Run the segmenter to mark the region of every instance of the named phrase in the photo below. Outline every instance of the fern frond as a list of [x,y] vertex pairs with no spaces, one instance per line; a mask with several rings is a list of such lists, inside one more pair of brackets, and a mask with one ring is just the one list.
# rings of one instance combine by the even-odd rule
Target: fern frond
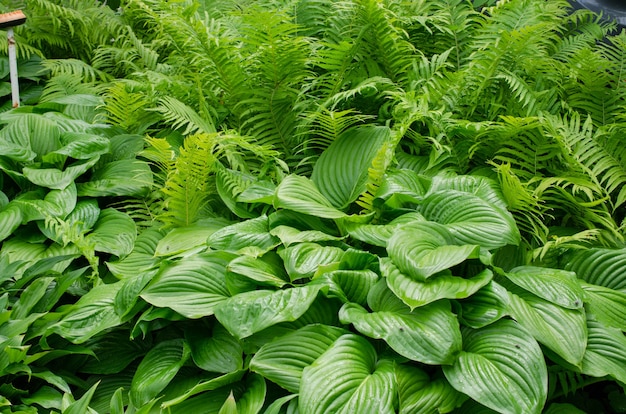
[[163,121],[170,125],[172,129],[180,129],[183,135],[188,135],[196,133],[210,133],[216,131],[215,126],[212,120],[203,118],[191,108],[175,98],[171,97],[164,97],[158,100],[159,105],[151,110],[161,114]]
[[104,97],[105,101],[104,108],[109,122],[120,127],[130,133],[136,133],[141,134],[148,128],[158,120],[156,113],[146,110],[153,105],[145,93],[133,91],[130,83],[120,81],[114,83],[107,91]]

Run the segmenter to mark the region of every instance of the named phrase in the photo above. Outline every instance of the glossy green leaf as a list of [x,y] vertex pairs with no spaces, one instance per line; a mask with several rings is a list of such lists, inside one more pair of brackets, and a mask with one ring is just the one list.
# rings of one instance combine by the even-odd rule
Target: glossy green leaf
[[48,154],[59,154],[68,156],[75,159],[89,159],[108,153],[110,148],[109,139],[99,135],[92,134],[81,132],[63,132],[60,136],[62,147]]
[[200,330],[196,327],[186,330],[185,334],[185,338],[189,344],[191,351],[191,355],[195,364],[202,369],[210,372],[227,373],[236,371],[243,368],[243,349],[239,341],[235,338],[221,325],[216,323],[212,330]]
[[583,305],[583,297],[584,293],[578,282],[575,273],[557,269],[529,266],[521,266],[513,269],[505,274],[508,279],[517,285],[530,292],[548,301],[568,309],[580,309]]
[[129,340],[127,332],[116,330],[101,336],[97,337],[87,342],[85,345],[88,349],[93,351],[93,358],[88,359],[85,364],[81,366],[80,371],[84,373],[95,374],[116,374],[123,371],[131,362],[143,355],[153,346],[152,341],[148,338],[144,340],[137,340],[133,341]]
[[238,294],[226,300],[215,309],[215,315],[222,325],[237,338],[244,338],[280,322],[294,321],[304,314],[316,298],[321,286],[317,285],[307,285],[278,291],[258,290]]
[[451,364],[454,360],[455,356],[461,349],[461,334],[458,322],[455,315],[451,312],[449,303],[445,301],[438,301],[411,311],[407,308],[402,311],[384,311],[368,313],[363,307],[356,304],[345,304],[341,309],[339,315],[341,322],[345,324],[353,324],[356,330],[369,337],[377,339],[382,339],[394,350],[399,354],[411,360],[433,365]]
[[593,285],[585,283],[581,283],[583,289],[585,293],[585,307],[589,314],[595,319],[608,327],[617,328],[626,333],[626,292],[607,288],[601,286]]
[[507,306],[508,302],[508,293],[506,289],[493,280],[480,289],[468,298],[458,301],[461,307],[460,318],[463,325],[476,329],[486,326],[500,319],[508,314]]
[[192,397],[200,393],[211,394],[206,391],[213,391],[218,389],[221,387],[225,387],[238,381],[244,376],[245,371],[241,370],[237,370],[205,381],[201,381],[182,394],[170,400],[164,401],[161,405],[162,409],[169,409],[180,405]]
[[119,257],[127,255],[132,251],[137,235],[137,229],[135,223],[130,216],[112,208],[107,208],[101,212],[93,230],[87,238],[89,242],[93,243],[96,251],[111,253]]
[[154,255],[161,257],[172,256],[192,251],[201,251],[207,248],[207,240],[213,233],[229,224],[224,220],[215,220],[201,225],[197,224],[193,226],[175,228],[168,232],[158,243],[155,250]]
[[352,128],[347,130],[334,140],[322,154],[314,166],[311,178],[324,196],[337,208],[342,210],[357,199],[359,195],[366,190],[369,169],[375,157],[383,145],[391,139],[391,130],[385,126],[366,125],[361,127]]
[[10,204],[0,212],[0,241],[1,241],[12,235],[15,230],[22,224],[23,217],[20,208],[14,204]]
[[329,294],[337,297],[344,303],[350,302],[365,305],[367,299],[368,293],[380,278],[378,274],[370,270],[335,270],[324,275],[329,287]]
[[261,285],[272,286],[280,288],[287,284],[289,279],[281,259],[275,252],[271,251],[261,257],[257,258],[249,256],[240,256],[231,261],[228,266],[228,271],[245,277]]
[[169,307],[184,316],[191,319],[212,315],[217,305],[226,300],[229,295],[225,280],[226,267],[230,258],[221,252],[195,255],[163,267],[148,286],[140,293],[143,299],[155,306],[162,307]]
[[449,275],[451,274],[440,274],[433,277],[424,282],[419,282],[408,276],[403,274],[389,259],[381,259],[381,273],[386,277],[389,288],[405,303],[412,308],[422,306],[440,299],[462,299],[471,296],[481,288],[491,281],[493,274],[488,268],[474,276],[469,278],[465,278]]
[[302,231],[296,228],[284,225],[280,225],[270,230],[270,233],[280,239],[282,244],[288,247],[292,244],[296,243],[311,242],[337,241],[344,239],[341,237],[336,237],[320,231],[312,230]]
[[486,327],[476,330],[467,329],[463,333],[463,349],[453,366],[443,366],[443,372],[452,386],[480,403],[501,413],[530,414],[540,414],[547,398],[547,370],[543,354],[539,346],[532,336],[514,321],[502,319]]
[[396,365],[395,372],[399,398],[399,414],[435,413],[447,413],[452,411],[460,405],[467,399],[467,396],[454,389],[444,378],[432,378],[418,367],[405,365]]
[[40,157],[61,147],[60,138],[61,131],[56,122],[38,114],[29,114],[23,113],[11,119],[6,127],[4,127],[0,133],[1,137],[12,143],[31,150]]
[[224,227],[216,231],[209,236],[207,242],[208,246],[214,249],[220,249],[235,253],[246,254],[253,256],[258,256],[263,254],[277,246],[281,242],[278,238],[271,235],[269,231],[267,215],[240,222]]
[[378,197],[386,200],[395,195],[401,194],[417,200],[421,199],[426,194],[427,190],[430,186],[431,180],[428,178],[420,175],[414,171],[406,169],[392,169],[387,173],[386,178],[383,182],[377,194]]
[[39,277],[30,284],[27,288],[22,291],[18,300],[13,306],[11,314],[11,319],[15,320],[20,319],[27,318],[31,312],[33,308],[39,301],[43,297],[51,283],[55,280],[55,278],[49,277]]
[[432,178],[431,184],[429,188],[429,193],[452,190],[471,194],[477,196],[484,201],[493,206],[503,210],[507,210],[507,205],[504,199],[502,192],[495,181],[486,177],[469,175],[458,175],[454,176],[444,175],[439,175]]
[[344,254],[343,250],[337,247],[331,246],[324,246],[314,243],[302,243],[280,250],[278,253],[283,260],[285,268],[289,276],[291,281],[311,277],[316,273],[320,266],[325,266],[334,263],[339,263]]
[[263,414],[280,414],[285,411],[283,411],[283,406],[288,403],[289,403],[299,396],[296,394],[291,394],[276,399],[267,407]]
[[346,217],[346,214],[334,207],[332,203],[320,192],[312,181],[302,176],[294,175],[289,175],[282,180],[276,190],[274,201],[274,208],[286,209],[323,218],[335,219]]
[[148,352],[139,365],[133,377],[130,392],[130,398],[133,404],[137,407],[141,407],[157,396],[170,382],[189,357],[190,353],[187,343],[180,339],[173,339],[160,342]]
[[148,163],[144,161],[133,159],[125,159],[111,162],[96,170],[89,181],[77,185],[79,196],[95,197],[118,196],[141,196],[146,194],[153,186],[153,174]]
[[626,248],[620,249],[590,248],[590,249],[578,250],[572,254],[567,256],[567,261],[565,265],[565,269],[575,272],[578,277],[591,284],[597,285],[616,290],[626,289]]
[[587,322],[588,331],[587,348],[582,361],[582,373],[596,377],[603,377],[609,375],[622,383],[626,382],[626,338],[620,329],[613,328],[605,326],[598,322],[588,319]]
[[258,373],[269,380],[294,393],[299,392],[301,378],[303,370],[323,354],[345,331],[339,328],[325,325],[309,325],[280,337],[264,345],[255,354],[250,362],[250,370]]
[[244,381],[245,387],[244,393],[236,399],[237,411],[238,414],[258,414],[264,405],[267,388],[264,377],[251,372]]
[[99,384],[100,383],[96,383],[78,400],[69,405],[63,412],[65,414],[83,414],[88,412],[88,408],[91,400],[95,391]]
[[304,369],[301,380],[299,403],[299,412],[310,414],[340,413],[345,414],[353,413],[368,414],[389,414],[394,413],[393,402],[396,392],[393,362],[386,360],[378,360],[375,350],[369,342],[362,337],[352,334],[345,334],[336,340],[315,362]]
[[73,163],[62,170],[55,168],[39,168],[23,167],[23,175],[31,182],[36,185],[52,189],[63,189],[73,183],[80,176],[85,173],[97,162],[98,158],[94,158],[87,160]]
[[476,245],[455,245],[453,237],[444,226],[430,222],[418,223],[407,225],[398,229],[388,241],[387,248],[389,256],[398,269],[406,275],[423,282],[436,273],[449,268],[471,258],[477,258],[480,248]]
[[351,237],[375,246],[386,247],[389,240],[396,230],[403,227],[408,224],[412,225],[417,222],[423,222],[427,221],[422,215],[416,212],[411,212],[402,215],[389,223],[384,225],[376,224],[371,224],[355,223],[347,222],[346,229]]

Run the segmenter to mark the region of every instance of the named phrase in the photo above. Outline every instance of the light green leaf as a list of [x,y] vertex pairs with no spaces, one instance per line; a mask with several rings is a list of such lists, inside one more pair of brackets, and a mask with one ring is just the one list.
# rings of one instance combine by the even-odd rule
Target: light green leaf
[[395,369],[396,381],[398,385],[399,403],[399,414],[435,413],[449,413],[463,403],[467,398],[467,396],[457,391],[443,378],[435,378],[431,379],[427,374],[418,367],[405,365],[396,365]]
[[89,234],[87,238],[89,242],[93,243],[96,251],[111,253],[119,257],[127,255],[132,251],[137,234],[137,229],[135,224],[131,217],[126,214],[111,208],[107,208],[101,212],[97,222],[96,223],[93,232]]
[[158,243],[154,255],[160,257],[176,255],[195,250],[206,249],[207,245],[207,240],[213,233],[229,224],[225,221],[221,220],[217,220],[186,227],[181,227],[175,228],[166,234]]
[[376,352],[372,346],[365,338],[352,334],[345,334],[336,340],[331,347],[314,362],[304,369],[301,380],[299,403],[299,411],[308,414],[324,414],[328,413],[347,414],[355,413],[366,414],[394,414],[393,402],[396,392],[393,362],[386,360],[377,360]]
[[17,205],[13,204],[9,204],[6,208],[0,211],[0,241],[1,241],[12,235],[15,230],[22,224],[23,217],[20,209]]
[[565,268],[567,270],[575,272],[578,278],[582,279],[591,284],[617,290],[621,290],[626,289],[626,248],[618,249],[595,248],[576,250],[573,254],[567,256]]
[[63,146],[48,154],[58,154],[68,156],[72,158],[84,160],[99,156],[109,152],[110,145],[108,138],[98,135],[81,132],[63,132],[60,138]]
[[371,338],[382,339],[394,350],[399,354],[414,361],[434,365],[451,364],[454,360],[455,355],[461,350],[461,335],[459,325],[455,315],[450,311],[450,304],[446,301],[439,301],[411,311],[407,308],[402,311],[384,311],[369,313],[362,307],[356,304],[345,304],[341,309],[339,315],[340,321],[345,324],[351,323],[361,333]]
[[273,325],[280,322],[294,321],[304,314],[316,298],[321,285],[307,285],[278,291],[259,290],[241,293],[226,300],[215,309],[215,315],[222,325],[228,329],[235,337],[242,339]]
[[529,266],[521,266],[513,269],[505,274],[508,279],[517,285],[530,292],[548,301],[568,309],[581,309],[583,305],[583,297],[584,293],[578,282],[575,273],[557,269]]
[[74,163],[62,170],[55,168],[39,168],[23,167],[23,175],[31,182],[36,185],[43,187],[62,190],[71,184],[80,176],[86,172],[98,161],[97,157],[91,159]]
[[153,186],[153,175],[149,164],[144,161],[133,159],[123,159],[105,164],[102,168],[97,169],[93,174],[90,181],[76,185],[80,196],[94,197],[117,196],[141,196],[146,194]]
[[333,263],[339,263],[345,252],[340,248],[332,246],[324,246],[314,243],[302,243],[286,248],[278,252],[279,256],[283,259],[285,268],[292,282],[293,281],[305,278],[312,277],[318,270],[320,266],[326,266]]
[[246,254],[253,256],[258,256],[263,254],[277,246],[281,242],[278,238],[271,235],[269,231],[267,215],[240,222],[224,227],[216,231],[208,237],[207,244],[213,249],[219,249],[235,253]]
[[534,338],[514,321],[502,319],[486,327],[476,330],[467,329],[463,333],[463,349],[453,366],[443,366],[443,372],[452,386],[482,404],[504,414],[540,414],[547,398],[547,370],[543,353]]
[[231,261],[228,266],[228,271],[247,278],[262,285],[271,286],[280,288],[287,284],[289,278],[285,270],[281,259],[275,252],[271,251],[261,257],[257,258],[249,256],[240,256]]
[[311,364],[331,346],[340,336],[344,334],[345,330],[335,327],[323,325],[309,325],[280,337],[264,345],[255,354],[250,362],[250,369],[289,391],[296,393],[299,391],[302,371]]
[[89,404],[92,398],[95,391],[99,384],[99,382],[91,387],[80,399],[76,401],[71,404],[64,410],[63,409],[63,414],[83,414],[89,411],[88,410]]
[[616,328],[626,332],[626,292],[618,290],[606,288],[601,286],[593,285],[581,282],[581,285],[585,293],[585,308],[592,317],[608,327]]
[[191,351],[191,355],[195,364],[200,368],[206,371],[212,372],[225,373],[233,372],[243,368],[243,349],[239,341],[235,338],[221,325],[216,323],[211,333],[198,330],[196,327],[185,331],[185,338],[189,344]]
[[346,226],[346,229],[351,237],[375,246],[386,247],[389,240],[396,230],[403,227],[408,224],[412,224],[416,222],[423,222],[427,221],[422,215],[416,212],[411,212],[402,215],[389,223],[384,225],[365,224],[348,222]]
[[286,396],[275,399],[266,409],[263,414],[279,414],[283,412],[282,408],[285,404],[290,402],[299,396],[296,394],[291,394]]
[[252,373],[245,378],[245,392],[237,400],[237,412],[240,414],[258,414],[264,405],[266,392],[266,385],[265,380],[262,376]]
[[474,276],[469,278],[464,278],[455,276],[448,274],[440,274],[430,278],[425,282],[419,282],[405,275],[388,259],[383,258],[381,261],[381,272],[387,279],[387,283],[390,289],[405,303],[412,308],[422,306],[440,299],[461,299],[469,297],[492,280],[493,274],[488,268]]
[[229,396],[220,409],[218,413],[219,414],[239,414],[239,412],[237,406],[236,401],[232,392],[231,392]]
[[480,176],[464,175],[451,176],[447,175],[439,175],[432,178],[431,185],[429,189],[429,193],[452,190],[467,193],[478,196],[481,199],[489,204],[502,210],[507,210],[507,205],[502,192],[495,181],[488,178]]
[[459,315],[463,325],[476,329],[486,326],[498,320],[507,315],[508,293],[506,289],[492,280],[468,298],[458,301],[461,307],[461,311]]
[[621,330],[605,326],[588,318],[587,323],[588,331],[587,348],[582,361],[582,373],[596,377],[602,377],[609,375],[622,383],[626,382],[626,338]]
[[9,142],[29,149],[36,153],[38,156],[42,156],[61,147],[60,138],[61,131],[56,122],[50,120],[39,114],[29,113],[21,113],[12,118],[6,127],[1,130],[0,136]]
[[282,244],[288,247],[292,244],[296,243],[311,242],[338,241],[343,239],[343,237],[336,237],[320,231],[312,230],[302,231],[290,226],[281,225],[269,230],[272,235],[277,237],[281,240]]
[[26,318],[28,317],[34,307],[44,295],[47,292],[49,285],[56,279],[52,277],[40,277],[35,280],[25,289],[21,293],[18,300],[13,306],[11,314],[11,319],[16,320]]
[[173,339],[160,342],[148,352],[139,365],[133,377],[130,392],[130,398],[132,403],[137,407],[141,407],[157,396],[167,386],[187,360],[190,354],[189,348],[186,342],[181,339]]
[[283,179],[276,190],[274,201],[274,208],[286,209],[323,218],[335,219],[346,217],[347,215],[333,206],[331,202],[320,192],[312,181],[305,177],[296,175],[289,175]]
[[211,379],[206,381],[201,381],[176,398],[166,401],[161,404],[161,409],[169,409],[182,403],[195,395],[202,393],[207,394],[207,391],[212,391],[217,389],[239,381],[246,372],[243,370],[237,370]]
[[155,306],[171,308],[185,317],[194,319],[213,314],[217,305],[227,299],[229,295],[225,280],[226,267],[231,257],[219,252],[213,252],[192,256],[163,267],[150,284],[142,292],[140,296],[145,300]]
[[340,299],[344,303],[350,302],[365,305],[368,293],[379,279],[379,275],[370,270],[335,270],[323,275],[329,286],[329,294],[334,295]]
[[376,196],[385,200],[398,194],[405,195],[412,199],[417,200],[421,199],[426,193],[431,183],[430,178],[422,176],[412,170],[406,169],[393,169],[388,172]]
[[407,225],[398,229],[388,241],[387,250],[390,258],[401,272],[419,281],[423,282],[433,275],[439,272],[472,258],[478,258],[480,249],[478,245],[455,245],[453,237],[443,225],[430,222],[419,222],[412,225]]
[[311,178],[321,192],[331,203],[335,207],[342,210],[357,199],[359,195],[366,190],[369,169],[375,157],[383,145],[391,139],[391,130],[385,126],[366,125],[349,129],[340,135],[322,154],[314,166]]

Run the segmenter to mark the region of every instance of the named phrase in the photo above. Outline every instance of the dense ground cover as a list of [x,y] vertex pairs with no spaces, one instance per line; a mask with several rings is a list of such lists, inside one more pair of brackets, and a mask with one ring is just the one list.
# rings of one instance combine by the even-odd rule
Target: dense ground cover
[[[10,0],[0,5],[0,13],[22,7],[29,18],[17,31],[24,106],[10,111],[6,95],[0,114],[0,371],[1,412],[132,413],[561,413],[626,411],[626,259],[624,205],[626,201],[625,96],[626,35],[587,11],[572,11],[566,1],[394,1],[359,0],[203,1],[123,0],[118,10],[92,0]],[[0,80],[8,76],[5,59],[0,61]]]

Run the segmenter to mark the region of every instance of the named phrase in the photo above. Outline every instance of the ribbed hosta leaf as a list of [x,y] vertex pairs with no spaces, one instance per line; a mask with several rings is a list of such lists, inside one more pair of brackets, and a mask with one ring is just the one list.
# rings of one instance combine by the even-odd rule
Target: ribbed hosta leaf
[[54,217],[63,219],[67,217],[76,206],[77,199],[76,186],[71,182],[68,186],[61,190],[51,190],[44,195],[42,191],[34,191],[21,194],[12,200],[12,204],[17,204],[22,213],[23,221],[27,222],[35,220],[44,220],[47,218]]
[[466,329],[463,333],[463,349],[453,366],[443,366],[444,374],[453,387],[469,396],[480,403],[501,413],[528,414],[540,414],[547,398],[547,369],[542,351],[534,338],[514,321],[504,319],[477,330]]
[[335,219],[346,217],[346,214],[334,207],[330,201],[318,190],[314,183],[305,177],[294,175],[289,175],[283,179],[276,190],[274,201],[275,208],[281,208],[290,210],[323,218]]
[[108,163],[94,172],[91,178],[88,182],[78,184],[78,194],[82,196],[94,197],[117,196],[139,196],[144,195],[150,190],[153,185],[153,175],[149,164],[144,161],[133,159],[123,159]]
[[159,259],[155,257],[155,251],[157,243],[163,236],[162,232],[154,227],[141,231],[137,238],[132,252],[121,260],[114,262],[106,262],[107,266],[112,273],[119,279],[131,278],[135,276],[139,273],[151,270],[159,263]]
[[56,122],[50,120],[39,114],[29,113],[25,114],[21,113],[10,120],[8,125],[0,133],[1,137],[12,143],[31,150],[39,156],[44,155],[61,147],[60,138],[61,131]]
[[225,280],[226,267],[230,257],[218,252],[192,256],[164,267],[141,294],[142,298],[155,306],[162,307],[168,307],[188,318],[197,318],[212,315],[217,305],[227,299],[229,295]]
[[509,244],[517,245],[520,241],[520,234],[512,215],[507,211],[486,202],[478,196],[453,190],[442,190],[430,194],[422,200],[418,210],[429,220],[443,224],[452,233],[458,244],[475,244],[490,250]]
[[582,283],[582,287],[585,293],[585,306],[589,314],[595,319],[608,327],[617,328],[626,332],[626,292],[602,287],[600,286]]
[[498,320],[507,315],[508,291],[493,280],[487,284],[467,299],[458,301],[461,306],[460,318],[463,325],[477,329],[488,325]]
[[468,397],[454,389],[444,378],[432,379],[423,371],[415,366],[401,365],[397,365],[395,369],[396,380],[398,385],[399,403],[399,414],[438,413],[446,413],[450,412],[461,404]]
[[388,241],[387,250],[390,258],[401,272],[419,281],[423,282],[436,273],[449,268],[471,258],[478,258],[480,248],[476,245],[455,245],[453,237],[444,226],[430,222],[418,223],[407,225],[398,229]]
[[588,329],[588,333],[587,348],[582,363],[582,373],[596,377],[602,377],[609,375],[623,383],[626,382],[626,338],[620,329],[607,327],[598,322],[588,319],[587,323]]
[[23,167],[23,175],[31,182],[39,186],[54,189],[63,189],[74,182],[77,178],[89,170],[98,161],[98,157],[81,162],[74,163],[62,170],[55,168],[37,168]]
[[339,263],[344,254],[343,250],[337,247],[329,246],[324,246],[314,243],[301,243],[282,250],[278,253],[284,262],[285,268],[291,280],[292,281],[313,276],[320,266],[324,266],[333,263]]
[[261,257],[257,258],[246,256],[241,256],[231,261],[228,266],[228,271],[241,275],[261,284],[280,288],[287,284],[289,278],[285,270],[281,258],[275,253],[271,251]]
[[94,356],[81,366],[80,372],[92,374],[115,374],[120,372],[129,365],[132,361],[146,353],[153,346],[150,336],[144,340],[137,340],[133,341],[129,340],[127,332],[117,330],[96,338],[85,345],[91,350],[93,350]]
[[101,211],[93,232],[89,234],[88,240],[95,245],[94,247],[96,251],[111,253],[119,257],[127,255],[132,251],[137,234],[136,226],[133,220],[126,214],[111,208]]
[[318,242],[342,240],[344,238],[330,235],[321,231],[313,230],[302,231],[296,228],[284,225],[280,225],[270,230],[270,233],[280,239],[283,245],[288,246],[295,243],[312,242]]
[[619,290],[626,289],[626,249],[614,249],[595,248],[591,249],[577,251],[567,258],[565,269],[575,272],[579,278],[583,279],[588,283],[601,286],[612,289]]
[[118,282],[114,284],[106,284],[95,287],[78,300],[76,304],[72,305],[69,310],[60,321],[52,326],[50,330],[60,335],[64,338],[74,343],[83,343],[95,335],[105,330],[121,324],[121,320],[114,308],[114,299],[122,284]]
[[376,284],[379,279],[379,275],[371,270],[335,270],[324,275],[328,283],[331,294],[336,296],[344,303],[350,302],[365,305],[369,291]]
[[392,169],[387,174],[385,179],[376,195],[380,198],[387,199],[391,196],[401,194],[409,196],[416,200],[420,199],[426,194],[427,190],[430,186],[431,182],[430,178],[422,176],[412,170],[406,169]]
[[302,370],[311,364],[331,346],[346,331],[340,328],[323,325],[309,325],[271,341],[259,349],[250,362],[250,369],[286,389],[295,393],[299,392]]
[[478,197],[489,204],[506,211],[507,206],[502,193],[495,181],[485,177],[468,175],[449,176],[445,175],[434,176],[429,189],[429,193],[452,190],[472,194]]
[[530,292],[548,301],[565,308],[572,309],[580,309],[583,305],[583,297],[584,293],[578,282],[575,273],[557,269],[546,268],[531,266],[521,266],[513,269],[505,274],[507,278],[517,285]]
[[210,248],[223,250],[256,256],[263,254],[280,244],[280,240],[269,233],[268,220],[267,216],[262,216],[257,218],[248,220],[230,225],[216,231],[208,237],[207,243]]
[[404,274],[393,264],[391,260],[383,258],[381,261],[381,272],[387,279],[387,283],[390,289],[405,303],[412,308],[422,306],[440,299],[460,299],[469,297],[488,283],[489,283],[493,276],[491,271],[486,269],[474,276],[469,278],[464,278],[455,276],[448,274],[440,274],[433,277],[424,282],[419,282]]
[[18,206],[14,204],[10,204],[4,209],[0,213],[0,241],[1,241],[12,235],[15,230],[22,224],[22,215],[21,211]]
[[139,365],[132,381],[130,392],[130,398],[133,404],[137,407],[141,407],[157,396],[170,382],[189,357],[190,353],[187,343],[181,339],[174,339],[160,342],[148,352]]
[[68,156],[75,159],[89,159],[93,157],[99,156],[109,152],[109,139],[98,135],[79,132],[64,132],[61,136],[62,147],[50,153],[51,154],[59,154]]
[[[210,391],[221,389],[227,389],[229,385],[233,384],[233,387],[239,388],[237,382],[241,380],[245,373],[245,370],[237,370],[205,381],[202,380],[191,387],[182,394],[161,403],[161,409],[174,412],[184,412],[185,401],[192,399],[192,397],[198,394],[211,397],[217,397],[217,401],[221,401],[225,398],[219,398],[220,392],[214,393]],[[203,411],[201,412],[217,413],[219,409],[218,405],[213,412],[209,408],[208,411]],[[198,409],[190,411],[195,413]],[[207,409],[206,405],[202,409]]]
[[155,256],[172,256],[191,251],[205,249],[207,246],[207,238],[221,228],[225,227],[228,223],[222,220],[217,220],[214,222],[204,223],[201,225],[197,224],[193,226],[175,228],[167,233],[159,242],[154,253]]
[[239,370],[243,367],[243,351],[240,342],[235,338],[222,326],[216,323],[212,331],[206,330],[199,330],[195,327],[186,331],[185,337],[189,344],[191,351],[191,355],[195,364],[206,371],[212,372],[227,373]]
[[458,322],[455,315],[451,312],[449,303],[445,301],[440,301],[411,311],[407,308],[402,311],[385,311],[369,313],[362,307],[356,304],[345,304],[341,309],[339,315],[341,322],[345,324],[351,323],[361,333],[371,338],[382,339],[399,354],[412,360],[427,364],[449,364],[453,362],[455,356],[461,349],[461,335]]
[[394,414],[393,401],[396,391],[395,386],[393,362],[385,360],[377,360],[376,352],[372,346],[365,338],[352,334],[346,334],[337,339],[330,348],[312,364],[304,369],[301,381],[299,403],[299,412],[310,414],[327,414],[331,413],[344,414],[358,413],[363,414]]
[[587,330],[584,310],[580,309],[567,309],[554,304],[521,289],[514,289],[509,295],[509,304],[508,308],[511,316],[530,332],[536,340],[551,349],[572,365],[579,366],[583,357],[586,348]]
[[[91,230],[96,223],[100,214],[100,208],[99,208],[96,200],[82,200],[77,203],[74,209],[65,220],[70,227],[78,234],[83,234]],[[65,229],[51,226],[47,226],[42,222],[38,222],[39,229],[45,235],[52,240],[62,243]]]
[[240,339],[247,337],[279,322],[294,321],[303,315],[316,298],[321,285],[309,285],[277,291],[257,290],[238,294],[226,300],[215,309],[215,316],[234,336]]
[[314,166],[311,179],[332,205],[341,210],[357,199],[359,195],[366,190],[368,172],[374,158],[384,143],[391,139],[391,132],[388,127],[369,125],[350,129],[341,134],[322,154]]
[[375,246],[386,247],[389,240],[396,230],[403,227],[408,224],[412,225],[417,222],[426,222],[427,220],[420,214],[416,212],[411,212],[402,215],[385,225],[352,223],[348,222],[346,228],[351,237]]

